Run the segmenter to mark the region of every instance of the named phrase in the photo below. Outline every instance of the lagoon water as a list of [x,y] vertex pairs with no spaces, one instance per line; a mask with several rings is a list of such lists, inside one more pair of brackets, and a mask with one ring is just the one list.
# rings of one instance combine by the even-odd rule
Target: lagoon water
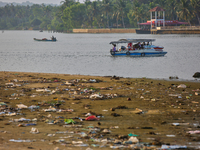
[[[0,71],[34,72],[49,73],[76,74],[102,76],[115,76],[139,78],[143,77],[152,78],[167,79],[171,76],[177,76],[181,79],[186,80],[194,80],[193,75],[196,72],[200,72],[200,48],[199,44],[200,40],[200,35],[180,34],[146,35],[129,33],[119,34],[85,34],[63,33],[53,33],[45,31],[44,32],[34,31],[5,31],[0,34]],[[126,57],[112,57],[108,51],[113,47],[108,43],[111,41],[117,40],[123,38],[151,38],[156,39],[154,45],[164,46],[164,50],[168,52],[164,57],[144,57],[140,58]],[[49,38],[53,35],[59,40],[56,42],[38,42],[33,40],[33,38]]]

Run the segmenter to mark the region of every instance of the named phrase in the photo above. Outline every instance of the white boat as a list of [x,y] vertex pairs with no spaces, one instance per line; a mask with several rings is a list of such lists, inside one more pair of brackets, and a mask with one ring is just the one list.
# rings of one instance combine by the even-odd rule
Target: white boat
[[113,56],[125,56],[142,57],[146,57],[159,56],[163,56],[168,52],[164,51],[163,52],[164,47],[158,46],[153,45],[152,42],[156,40],[154,39],[121,39],[117,41],[113,41],[109,43],[113,45],[113,47],[110,51],[110,54]]

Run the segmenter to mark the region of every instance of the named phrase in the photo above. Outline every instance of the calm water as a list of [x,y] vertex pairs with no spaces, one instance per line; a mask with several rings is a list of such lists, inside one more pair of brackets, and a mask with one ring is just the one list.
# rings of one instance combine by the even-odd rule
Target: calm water
[[[8,71],[31,72],[56,73],[90,75],[105,76],[109,75],[113,76],[113,75],[125,77],[140,77],[167,79],[171,76],[177,76],[181,79],[194,80],[193,74],[200,71],[200,49],[199,45],[200,39],[200,35],[177,35],[179,34],[153,35],[125,34],[76,34],[54,33],[34,31],[4,31],[4,33],[0,33],[0,71]],[[123,57],[112,57],[109,52],[109,51],[112,46],[108,43],[111,41],[120,39],[121,38],[152,38],[157,40],[154,43],[155,45],[164,46],[164,50],[168,52],[165,57],[145,57],[141,58]],[[38,42],[33,40],[33,38],[48,38],[53,35],[59,40],[56,42]]]

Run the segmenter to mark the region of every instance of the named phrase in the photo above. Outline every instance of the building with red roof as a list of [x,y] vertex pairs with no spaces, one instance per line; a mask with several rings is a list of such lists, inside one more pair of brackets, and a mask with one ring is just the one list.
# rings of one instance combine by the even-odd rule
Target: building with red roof
[[[156,7],[152,8],[154,9],[149,10],[151,18],[150,21],[148,21],[144,23],[139,23],[138,25],[144,26],[141,28],[143,29],[137,30],[136,29],[136,33],[143,33],[143,30],[145,34],[149,32],[150,33],[150,30],[155,29],[159,29],[163,28],[164,30],[165,26],[173,26],[185,24],[185,25],[189,23],[185,22],[180,22],[176,20],[165,20],[165,10],[162,8],[158,6]],[[147,31],[148,29],[149,31]]]

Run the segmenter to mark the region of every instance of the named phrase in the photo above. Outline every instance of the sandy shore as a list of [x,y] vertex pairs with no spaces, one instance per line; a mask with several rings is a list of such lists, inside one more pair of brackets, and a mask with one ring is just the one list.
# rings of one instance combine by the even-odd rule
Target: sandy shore
[[[200,100],[200,82],[191,82],[171,80],[170,81],[141,78],[140,79],[113,77],[86,76],[78,75],[39,73],[7,72],[0,72],[0,149],[42,149],[47,150],[62,149],[91,149],[132,148],[136,147],[150,149],[156,149],[166,145],[178,145],[190,149],[200,146],[199,128],[200,112],[199,104]],[[93,116],[94,121],[87,121],[87,116]],[[66,124],[67,121],[72,121],[74,124]],[[34,133],[29,132],[35,127]]]

